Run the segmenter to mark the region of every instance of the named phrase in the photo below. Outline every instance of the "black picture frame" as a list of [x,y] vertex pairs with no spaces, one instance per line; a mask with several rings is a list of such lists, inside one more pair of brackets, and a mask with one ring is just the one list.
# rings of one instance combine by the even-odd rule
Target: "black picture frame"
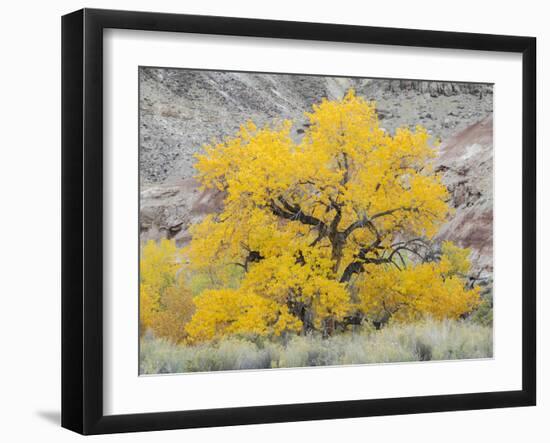
[[[525,406],[536,405],[536,38],[525,37],[371,27],[173,14],[83,9],[64,16],[62,20],[62,426],[82,434],[96,434],[311,420]],[[107,28],[309,40],[505,52],[522,54],[523,73],[522,136],[523,209],[522,308],[522,390],[493,392],[299,404],[291,404],[122,415],[103,415],[103,402],[103,197],[103,30]]]

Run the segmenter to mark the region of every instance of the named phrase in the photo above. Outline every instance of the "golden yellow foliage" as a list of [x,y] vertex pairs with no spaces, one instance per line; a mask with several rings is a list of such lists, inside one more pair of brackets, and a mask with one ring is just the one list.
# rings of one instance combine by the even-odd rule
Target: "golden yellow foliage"
[[368,265],[367,271],[362,274],[356,285],[359,299],[358,306],[372,320],[386,322],[390,317],[394,320],[408,322],[421,319],[427,316],[439,320],[447,318],[457,319],[464,314],[472,311],[480,303],[479,288],[465,289],[465,280],[449,273],[446,257],[440,262],[421,263],[401,270],[389,265],[380,266]]
[[194,305],[191,293],[185,286],[183,280],[178,274],[181,267],[181,260],[180,253],[174,241],[164,239],[157,243],[151,240],[142,247],[140,261],[140,321],[141,331],[151,330],[157,337],[166,337],[176,342],[183,341],[187,335],[185,325],[190,319],[194,311]]
[[262,336],[271,335],[279,336],[284,331],[299,330],[301,326],[300,321],[290,315],[287,308],[265,298],[249,292],[223,289],[219,290],[207,290],[195,298],[197,312],[186,326],[191,342],[221,338],[229,334],[254,334]]
[[158,244],[151,240],[142,247],[140,259],[140,320],[141,326],[145,329],[151,326],[152,317],[160,308],[161,298],[166,289],[172,287],[176,282],[176,273],[179,267],[178,258],[178,251],[174,242],[164,239]]
[[459,275],[464,277],[470,270],[470,266],[471,266],[469,258],[471,251],[469,248],[461,248],[449,241],[442,242],[442,252],[441,265],[446,267],[447,274],[452,275]]
[[[358,309],[370,317],[380,316],[384,310],[397,317],[408,319],[427,314],[438,318],[459,316],[472,309],[478,297],[477,290],[466,290],[464,277],[469,267],[468,252],[446,242],[441,261],[427,263],[412,261],[403,255],[419,255],[419,241],[427,243],[435,235],[450,213],[447,189],[433,170],[431,162],[436,153],[426,129],[418,125],[414,131],[402,127],[392,135],[380,128],[374,102],[365,101],[350,90],[341,101],[324,100],[306,115],[310,123],[298,144],[290,136],[291,122],[284,122],[273,128],[259,128],[250,122],[242,126],[236,136],[217,144],[205,146],[203,154],[197,156],[197,178],[204,188],[215,188],[226,192],[222,214],[208,217],[191,229],[192,241],[184,251],[191,272],[207,272],[224,288],[223,280],[228,268],[237,266],[245,270],[239,288],[203,291],[195,300],[197,310],[186,329],[192,341],[200,341],[236,333],[279,334],[285,330],[320,329],[324,325],[341,323]],[[155,307],[155,295],[142,305]]]
[[164,337],[170,339],[176,343],[185,341],[187,337],[186,325],[190,320],[195,310],[195,306],[191,292],[180,284],[179,285],[167,288],[161,296],[160,305],[160,309],[151,316],[150,328],[156,337]]

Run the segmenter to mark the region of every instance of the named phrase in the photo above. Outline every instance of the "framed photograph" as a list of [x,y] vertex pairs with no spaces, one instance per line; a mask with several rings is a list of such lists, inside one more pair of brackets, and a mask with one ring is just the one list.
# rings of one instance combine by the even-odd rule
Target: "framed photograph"
[[93,434],[536,405],[536,397],[536,235],[535,38],[217,17],[84,9],[62,17],[62,426],[83,434]]

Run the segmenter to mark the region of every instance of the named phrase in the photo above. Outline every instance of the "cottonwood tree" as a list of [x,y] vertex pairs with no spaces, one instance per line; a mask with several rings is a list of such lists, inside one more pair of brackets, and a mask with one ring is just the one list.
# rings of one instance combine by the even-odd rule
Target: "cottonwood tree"
[[[206,146],[196,163],[197,177],[204,188],[213,188],[225,192],[223,212],[208,217],[192,228],[192,241],[185,252],[192,271],[207,272],[220,288],[206,290],[194,299],[197,310],[186,329],[192,341],[208,340],[229,334],[248,333],[277,336],[285,331],[322,331],[325,335],[368,318],[380,324],[391,318],[410,320],[429,315],[436,318],[456,318],[472,310],[479,299],[478,290],[466,288],[464,277],[469,267],[468,252],[449,243],[439,252],[429,242],[450,214],[447,189],[433,169],[431,161],[436,153],[426,129],[418,125],[414,130],[400,128],[392,136],[379,126],[375,105],[349,91],[341,101],[324,100],[306,115],[309,122],[300,142],[292,141],[291,122],[260,128],[249,122],[234,136],[220,143]],[[230,284],[223,277],[227,269],[242,269],[242,278]]]

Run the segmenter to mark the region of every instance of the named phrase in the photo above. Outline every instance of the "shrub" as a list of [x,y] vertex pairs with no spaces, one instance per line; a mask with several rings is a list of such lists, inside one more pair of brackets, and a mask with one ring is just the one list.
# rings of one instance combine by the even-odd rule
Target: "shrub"
[[489,294],[484,295],[481,302],[479,306],[472,314],[470,318],[474,322],[484,326],[493,326],[493,299],[492,292],[487,293]]
[[163,338],[156,338],[151,334],[146,335],[141,339],[140,360],[140,373],[145,374],[175,373],[232,370],[302,367],[315,366],[342,365],[482,358],[490,358],[493,354],[492,328],[467,321],[425,321],[412,324],[391,324],[377,331],[365,329],[357,333],[338,334],[325,340],[319,335],[298,336],[294,334],[287,339],[268,340],[246,337],[234,337],[192,346],[175,344]]

